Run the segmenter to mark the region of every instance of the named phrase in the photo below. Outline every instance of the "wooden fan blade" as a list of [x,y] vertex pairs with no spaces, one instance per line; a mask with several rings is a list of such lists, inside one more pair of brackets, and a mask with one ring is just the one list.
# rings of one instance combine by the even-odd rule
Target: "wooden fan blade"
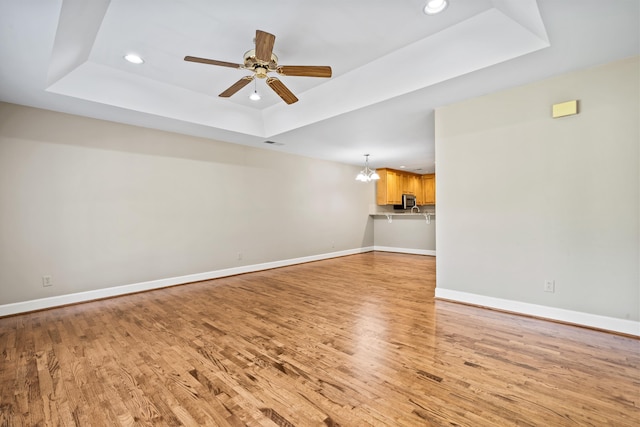
[[254,78],[254,76],[245,76],[239,80],[219,95],[219,97],[230,97],[251,82]]
[[185,61],[201,63],[212,65],[222,66],[234,68],[241,68],[244,67],[240,64],[214,60],[210,59],[196,57],[190,56],[185,56],[184,59]]
[[298,99],[280,80],[275,77],[269,77],[266,82],[287,104],[292,104],[298,101]]
[[317,77],[321,77],[328,78],[332,76],[332,71],[330,66],[280,66],[277,68],[277,72],[282,75],[289,76],[298,76]]
[[275,40],[275,36],[269,33],[260,30],[256,30],[255,45],[255,57],[259,60],[267,63],[271,61],[271,58]]

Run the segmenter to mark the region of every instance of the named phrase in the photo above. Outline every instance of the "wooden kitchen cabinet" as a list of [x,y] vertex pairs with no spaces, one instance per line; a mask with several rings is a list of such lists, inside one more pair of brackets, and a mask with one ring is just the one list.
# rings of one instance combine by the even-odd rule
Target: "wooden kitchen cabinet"
[[422,203],[418,204],[430,205],[435,204],[435,174],[426,174],[421,176],[421,196],[420,198]]
[[414,195],[417,197],[420,192],[421,183],[420,180],[420,175],[409,173],[402,173],[402,184],[403,182],[402,194],[409,194]]
[[376,195],[376,203],[379,205],[402,204],[402,189],[403,183],[401,174],[397,171],[390,169],[377,169],[377,172],[380,178],[376,183],[377,190]]
[[398,205],[402,204],[402,194],[411,194],[416,196],[418,205],[435,204],[435,174],[421,175],[392,169],[382,168],[376,170],[380,177],[377,182],[376,203],[379,205]]

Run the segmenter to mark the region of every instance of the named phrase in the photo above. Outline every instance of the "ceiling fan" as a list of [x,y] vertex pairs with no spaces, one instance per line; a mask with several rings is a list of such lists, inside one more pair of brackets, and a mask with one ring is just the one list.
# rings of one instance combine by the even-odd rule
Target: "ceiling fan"
[[249,70],[253,71],[253,75],[243,77],[219,95],[221,97],[229,97],[233,95],[256,78],[265,79],[267,84],[288,104],[293,104],[299,100],[277,77],[267,76],[272,71],[284,76],[297,76],[330,78],[332,74],[331,66],[296,66],[278,65],[278,57],[272,52],[276,36],[260,30],[256,30],[255,47],[244,54],[244,60],[242,64],[233,63],[190,56],[185,56],[185,61]]

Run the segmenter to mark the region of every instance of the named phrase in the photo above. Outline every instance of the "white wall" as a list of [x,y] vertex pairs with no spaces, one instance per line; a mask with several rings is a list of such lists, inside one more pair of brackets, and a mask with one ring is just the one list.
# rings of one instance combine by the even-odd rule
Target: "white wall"
[[[374,202],[374,189],[353,180],[360,168],[259,149],[8,104],[0,102],[0,306],[49,297],[72,294],[258,264],[353,251],[373,247],[373,223],[368,214],[368,206]],[[42,288],[42,275],[52,275],[54,286]]]
[[[437,217],[437,295],[491,306],[546,312],[563,320],[577,320],[583,313],[595,318],[620,319],[636,322],[640,319],[639,156],[639,79],[639,61],[637,57],[446,106],[436,111]],[[551,119],[551,104],[579,99],[580,115]],[[542,292],[545,279],[555,280],[555,293]],[[613,322],[631,328],[625,332],[640,333],[637,323]]]

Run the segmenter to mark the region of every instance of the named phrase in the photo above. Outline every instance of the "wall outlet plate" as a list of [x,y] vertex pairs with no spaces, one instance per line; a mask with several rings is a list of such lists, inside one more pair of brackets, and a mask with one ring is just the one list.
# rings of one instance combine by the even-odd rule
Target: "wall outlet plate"
[[544,291],[547,292],[551,292],[551,293],[555,292],[555,281],[553,280],[545,280],[544,285]]
[[42,286],[45,287],[49,287],[53,285],[52,278],[51,276],[42,276]]

